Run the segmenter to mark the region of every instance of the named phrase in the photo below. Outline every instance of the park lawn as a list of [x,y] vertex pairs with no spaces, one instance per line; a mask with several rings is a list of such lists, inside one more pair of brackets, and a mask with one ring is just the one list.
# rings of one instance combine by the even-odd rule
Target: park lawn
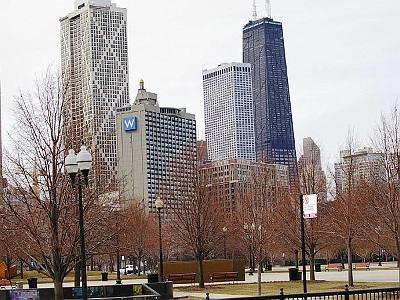
[[[253,283],[243,284],[230,284],[207,286],[204,290],[197,287],[184,287],[174,288],[178,291],[185,292],[197,292],[204,293],[209,292],[215,294],[240,295],[256,295],[257,284]],[[262,295],[277,295],[280,293],[280,289],[283,288],[285,294],[289,294],[302,293],[303,288],[301,281],[296,282],[272,282],[262,283]],[[346,282],[340,282],[318,281],[310,282],[309,280],[308,285],[308,292],[336,291],[345,289]],[[396,283],[389,283],[381,282],[377,283],[369,282],[367,283],[356,283],[354,288],[357,289],[377,288],[392,287],[396,287]]]
[[[38,278],[38,283],[51,283],[54,281],[48,277],[43,274],[36,271],[24,271],[23,279],[20,278],[20,275],[18,275],[11,280],[14,283],[27,283],[27,278]],[[101,271],[87,271],[87,275],[88,281],[101,281]],[[139,279],[143,279],[147,277],[142,275],[141,276],[133,275],[125,275],[121,274],[121,279],[124,280]],[[74,272],[70,272],[67,276],[63,282],[74,282]],[[117,275],[116,272],[108,273],[108,280],[116,280]]]

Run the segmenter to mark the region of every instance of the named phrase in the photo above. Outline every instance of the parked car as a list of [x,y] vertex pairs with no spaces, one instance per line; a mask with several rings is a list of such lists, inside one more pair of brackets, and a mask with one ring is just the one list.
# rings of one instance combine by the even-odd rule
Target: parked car
[[126,270],[126,274],[130,274],[134,273],[135,270],[133,265],[126,265],[125,270]]
[[133,265],[126,265],[125,268],[120,269],[120,272],[123,274],[129,274],[127,275],[137,273],[137,269],[136,267],[136,271]]

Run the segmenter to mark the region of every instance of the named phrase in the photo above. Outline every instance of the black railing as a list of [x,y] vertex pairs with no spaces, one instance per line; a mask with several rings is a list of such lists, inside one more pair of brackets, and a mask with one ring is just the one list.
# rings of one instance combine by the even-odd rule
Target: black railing
[[[155,300],[160,299],[160,296],[152,295],[140,295],[136,296],[128,296],[116,297],[90,298],[90,297],[87,299],[94,300],[141,300],[141,299],[145,300],[149,299],[151,300]],[[68,300],[82,300],[82,298],[78,299],[65,299]]]
[[[400,288],[367,289],[363,290],[350,290],[347,286],[343,291],[321,292],[302,294],[285,294],[282,288],[279,295],[272,295],[252,297],[240,297],[224,298],[224,300],[238,299],[243,300],[292,300],[296,299],[319,300],[385,300],[393,300],[400,299]],[[206,296],[206,300],[212,299],[207,292]]]

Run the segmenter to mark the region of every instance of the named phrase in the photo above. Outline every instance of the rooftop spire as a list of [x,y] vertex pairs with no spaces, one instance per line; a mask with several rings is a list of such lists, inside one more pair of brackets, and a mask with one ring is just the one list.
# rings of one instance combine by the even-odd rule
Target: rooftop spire
[[140,81],[140,90],[145,90],[144,84],[144,80],[142,78]]
[[266,13],[266,17],[270,19],[272,18],[272,15],[271,10],[272,12],[271,5],[271,1],[269,0],[265,0],[265,7]]
[[256,0],[253,0],[253,19],[254,21],[257,20],[257,11]]

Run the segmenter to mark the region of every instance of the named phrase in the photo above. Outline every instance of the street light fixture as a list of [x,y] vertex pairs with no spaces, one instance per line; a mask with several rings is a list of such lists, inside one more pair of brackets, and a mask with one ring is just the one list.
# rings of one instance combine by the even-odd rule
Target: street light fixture
[[120,235],[119,220],[119,216],[121,208],[119,205],[116,208],[116,215],[117,213],[116,220],[116,241],[117,247],[116,251],[117,259],[117,273],[116,284],[118,285],[122,284],[120,268],[121,263],[120,260]]
[[159,248],[160,246],[159,255],[159,264],[160,264],[159,268],[160,274],[159,278],[159,282],[163,282],[164,279],[163,262],[162,241],[162,239],[161,232],[162,232],[161,227],[161,210],[163,209],[164,205],[162,200],[158,197],[155,202],[155,206],[157,210],[158,214],[159,228]]
[[249,227],[249,224],[245,223],[244,222],[244,227],[243,225],[244,230],[250,234],[249,245],[249,262],[250,266],[249,275],[253,275],[254,270],[253,267],[253,261],[254,263],[253,256],[253,247],[252,247],[254,240],[253,232],[255,228],[255,224],[253,222]]
[[88,175],[90,170],[92,166],[92,158],[91,154],[87,151],[86,146],[82,145],[80,152],[76,155],[74,150],[70,149],[68,154],[65,159],[65,167],[66,171],[70,176],[72,186],[78,190],[79,221],[80,237],[80,261],[82,276],[82,299],[87,300],[87,286],[86,263],[85,237],[84,234],[84,218],[83,199],[82,192],[83,186],[88,186]]
[[226,226],[225,225],[222,229],[223,233],[224,243],[224,259],[227,259],[226,239],[226,235],[228,230]]

